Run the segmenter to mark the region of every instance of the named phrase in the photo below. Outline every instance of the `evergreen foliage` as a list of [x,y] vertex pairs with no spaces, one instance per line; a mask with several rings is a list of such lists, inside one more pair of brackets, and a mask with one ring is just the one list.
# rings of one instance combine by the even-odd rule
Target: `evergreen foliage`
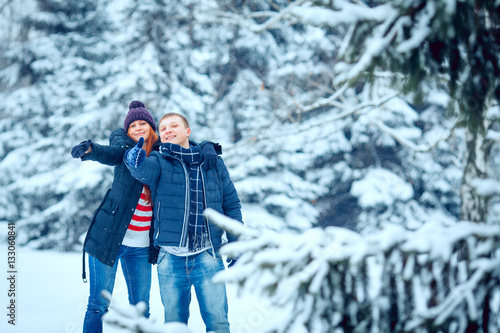
[[[353,64],[339,64],[341,74],[338,80],[357,80],[361,76],[373,74],[375,70],[380,68],[395,73],[401,73],[405,76],[404,91],[422,96],[424,88],[433,80],[438,84],[446,84],[453,102],[458,102],[464,125],[468,126],[473,130],[485,130],[484,125],[485,111],[489,108],[491,98],[500,101],[500,9],[498,2],[469,0],[465,1],[407,1],[397,0],[354,4],[344,0],[335,1],[318,1],[314,4],[333,10],[328,14],[335,17],[344,15],[344,20],[319,21],[315,23],[310,19],[306,22],[317,25],[324,24],[333,26],[348,25],[351,32],[346,40],[344,56]],[[350,15],[355,11],[365,14]]]
[[[245,223],[279,230],[291,227],[301,230],[316,225],[338,225],[368,232],[387,222],[402,224],[411,229],[417,228],[432,216],[444,221],[454,221],[460,213],[460,198],[457,189],[460,183],[463,131],[453,131],[455,123],[445,117],[445,107],[449,101],[447,91],[437,84],[422,87],[427,93],[423,104],[403,95],[391,85],[394,76],[387,72],[374,72],[375,81],[362,80],[355,88],[337,84],[333,67],[342,48],[344,29],[276,21],[264,30],[268,20],[287,8],[288,1],[269,2],[207,1],[200,3],[179,0],[175,5],[156,1],[108,1],[79,1],[81,2],[35,1],[5,5],[0,15],[12,17],[12,25],[2,25],[3,39],[0,72],[2,88],[0,166],[1,220],[19,222],[19,243],[41,248],[80,249],[80,242],[95,208],[110,185],[113,168],[71,159],[69,152],[72,146],[86,139],[105,144],[110,133],[122,125],[128,103],[135,99],[142,100],[157,120],[167,111],[182,112],[191,120],[195,141],[207,139],[222,143],[225,158],[242,200]],[[388,180],[394,188],[379,186]]]
[[[499,44],[497,29],[499,1],[305,1],[215,1],[25,0],[11,1],[0,7],[0,143],[0,222],[17,222],[19,245],[81,251],[81,241],[94,211],[112,181],[113,168],[70,158],[70,147],[86,139],[106,145],[110,133],[122,125],[130,100],[142,100],[157,120],[166,112],[183,112],[190,120],[194,141],[211,140],[222,144],[224,158],[241,199],[245,224],[251,227],[250,243],[240,242],[226,250],[245,254],[226,278],[292,302],[294,311],[282,328],[322,330],[326,322],[358,327],[421,327],[430,323],[453,329],[463,324],[459,319],[467,318],[467,325],[496,325],[492,316],[479,318],[483,303],[498,307],[498,232],[490,225],[456,224],[465,212],[489,205],[476,219],[498,225],[500,212],[497,186],[500,175],[498,86]],[[446,255],[435,262],[432,251],[441,245],[441,239],[426,240],[435,234],[457,236]],[[457,259],[456,252],[465,240],[468,257]],[[447,110],[456,105],[464,117],[447,117]],[[370,282],[377,283],[379,294],[371,295],[364,289]],[[381,271],[388,273],[379,279],[367,276]],[[411,258],[416,266],[410,269],[404,258]],[[388,309],[398,312],[398,323]],[[329,246],[335,250],[319,257]],[[477,193],[481,200],[465,196]],[[335,294],[334,303],[324,301]]]
[[[267,229],[259,230],[246,227],[212,210],[206,210],[205,215],[218,225],[240,236],[240,241],[224,246],[222,252],[231,257],[238,256],[239,260],[234,266],[214,277],[217,281],[238,284],[241,293],[256,294],[269,298],[274,307],[286,309],[282,322],[271,328],[267,332],[476,332],[493,332],[500,326],[500,230],[497,226],[465,222],[447,225],[432,220],[415,232],[396,225],[388,226],[370,235],[364,236],[344,228],[330,227],[323,229],[313,228],[301,233],[278,233]],[[467,254],[462,261],[458,254],[464,243]]]

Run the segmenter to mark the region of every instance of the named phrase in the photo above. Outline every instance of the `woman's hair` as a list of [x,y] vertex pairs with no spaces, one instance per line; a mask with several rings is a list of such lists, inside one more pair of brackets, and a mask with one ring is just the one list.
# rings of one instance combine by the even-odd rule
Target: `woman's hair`
[[[158,136],[151,126],[149,126],[150,133],[149,134],[149,138],[147,142],[145,142],[144,150],[146,151],[146,156],[149,156],[152,151],[155,144],[158,140]],[[144,185],[145,191],[146,201],[152,204],[151,192],[148,185]],[[127,134],[130,138],[131,137],[129,133],[130,131],[130,126],[128,131]]]
[[187,119],[184,115],[178,113],[172,112],[171,112],[163,115],[159,121],[158,124],[160,124],[162,120],[173,116],[177,116],[182,119],[186,128],[189,128],[189,123]]

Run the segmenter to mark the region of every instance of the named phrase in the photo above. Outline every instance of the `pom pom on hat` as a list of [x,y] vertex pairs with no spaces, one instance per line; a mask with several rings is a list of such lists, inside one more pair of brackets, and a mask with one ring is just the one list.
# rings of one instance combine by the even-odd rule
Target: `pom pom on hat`
[[145,108],[145,105],[141,102],[137,100],[132,101],[129,105],[129,109],[138,108],[140,107]]
[[124,131],[127,132],[131,123],[138,120],[143,120],[147,122],[151,126],[154,131],[156,131],[156,124],[150,112],[146,109],[144,104],[140,101],[134,100],[129,105],[129,111],[125,119],[124,124]]

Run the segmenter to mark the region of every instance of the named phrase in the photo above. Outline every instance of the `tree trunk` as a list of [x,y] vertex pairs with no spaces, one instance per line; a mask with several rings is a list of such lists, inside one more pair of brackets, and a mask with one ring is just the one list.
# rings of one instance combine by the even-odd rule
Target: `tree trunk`
[[[492,140],[488,140],[486,137],[487,130],[485,131],[478,130],[474,131],[467,128],[466,137],[466,144],[464,172],[461,187],[461,210],[460,219],[473,222],[486,222],[488,214],[488,198],[483,196],[479,196],[472,184],[472,180],[477,179],[483,179],[488,177],[488,163],[490,159],[491,149],[493,144]],[[484,127],[488,130],[488,125]]]

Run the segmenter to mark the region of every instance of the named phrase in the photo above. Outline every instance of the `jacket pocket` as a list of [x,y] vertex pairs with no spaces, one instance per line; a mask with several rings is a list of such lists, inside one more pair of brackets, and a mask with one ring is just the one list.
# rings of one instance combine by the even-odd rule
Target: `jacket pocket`
[[104,211],[111,215],[116,215],[119,205],[119,203],[118,202],[108,198],[103,204],[101,208]]

